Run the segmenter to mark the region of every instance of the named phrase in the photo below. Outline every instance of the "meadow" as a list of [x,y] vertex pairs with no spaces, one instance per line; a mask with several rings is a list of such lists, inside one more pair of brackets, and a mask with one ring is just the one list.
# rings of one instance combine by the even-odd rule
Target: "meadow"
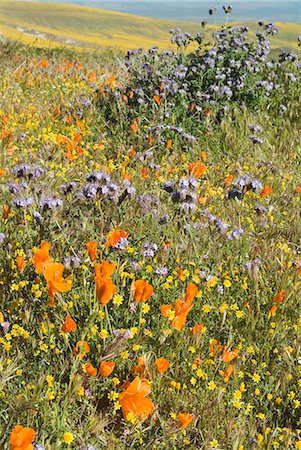
[[269,42],[278,38],[275,24],[259,24],[255,43],[246,26],[224,27],[215,33],[209,46],[203,29],[192,35],[175,28],[171,34],[173,50],[131,50],[122,59],[119,53],[37,48],[10,41],[0,42],[0,206],[0,448],[6,450],[198,449],[243,450],[301,449],[300,394],[301,383],[300,250],[301,145],[300,78],[300,53],[296,36],[296,51],[284,51],[272,57]]

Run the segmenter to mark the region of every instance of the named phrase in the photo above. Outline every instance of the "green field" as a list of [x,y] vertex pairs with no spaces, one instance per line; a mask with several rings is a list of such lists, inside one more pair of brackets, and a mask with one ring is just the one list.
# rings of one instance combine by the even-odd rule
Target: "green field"
[[[174,22],[140,17],[132,15],[78,6],[60,4],[29,2],[21,2],[13,1],[0,1],[0,35],[15,40],[19,40],[24,43],[37,45],[41,47],[54,47],[63,45],[81,48],[89,48],[110,47],[125,50],[132,48],[142,47],[147,48],[153,45],[157,45],[163,48],[170,47],[169,29],[178,26],[186,31],[195,32],[199,31],[201,24],[188,22]],[[281,23],[276,23],[281,32],[272,39],[272,48],[297,48],[297,35],[300,30],[300,25]],[[254,23],[249,23],[252,30],[256,30],[258,26]]]

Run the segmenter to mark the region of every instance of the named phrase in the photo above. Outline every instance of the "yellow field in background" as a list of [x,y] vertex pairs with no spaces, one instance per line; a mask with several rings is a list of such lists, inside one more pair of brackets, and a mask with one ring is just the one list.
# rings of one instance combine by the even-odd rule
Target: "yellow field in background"
[[[0,1],[0,35],[15,40],[44,47],[70,46],[80,48],[102,48],[109,47],[123,50],[140,47],[147,48],[157,44],[160,48],[171,48],[169,30],[173,27],[179,27],[185,31],[195,32],[200,31],[201,27],[200,23],[184,22],[177,22],[147,18],[133,15],[86,7],[53,3],[43,3],[24,1]],[[280,30],[279,34],[271,39],[272,48],[297,48],[297,36],[300,31],[300,24],[276,23]],[[247,23],[252,31],[250,36],[255,36],[255,31],[258,27],[256,23]],[[214,26],[208,26],[208,30],[213,30]]]

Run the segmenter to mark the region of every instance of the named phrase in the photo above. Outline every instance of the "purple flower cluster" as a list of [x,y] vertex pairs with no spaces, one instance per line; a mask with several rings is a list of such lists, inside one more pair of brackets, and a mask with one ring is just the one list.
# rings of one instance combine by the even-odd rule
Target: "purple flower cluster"
[[97,198],[102,199],[107,199],[115,203],[121,204],[127,197],[131,198],[136,194],[136,190],[127,179],[120,184],[113,182],[110,175],[104,171],[96,171],[87,175],[86,178],[87,183],[83,187],[81,193],[82,196],[87,199],[93,199]]
[[139,207],[142,214],[146,214],[150,212],[151,212],[155,215],[157,214],[157,210],[156,207],[160,202],[159,198],[156,196],[151,194],[147,194],[143,196],[139,196],[137,200],[138,202]]
[[241,200],[246,192],[249,191],[257,192],[261,191],[263,187],[262,183],[258,180],[257,179],[253,179],[249,174],[245,174],[235,179],[232,183],[235,187],[230,189],[224,198],[229,199],[236,199],[236,198]]
[[171,194],[171,199],[173,203],[180,204],[182,210],[189,212],[192,212],[196,209],[198,197],[197,193],[198,185],[198,180],[193,177],[189,177],[185,178],[182,178],[176,181],[167,182],[163,185],[163,189],[167,192]]
[[43,211],[53,210],[59,207],[63,207],[63,203],[61,199],[53,196],[49,196],[45,198],[40,200],[39,205]]
[[227,235],[227,239],[230,240],[238,240],[244,233],[244,232],[243,228],[240,227],[235,229],[232,232]]
[[158,247],[156,243],[152,242],[144,242],[142,245],[142,252],[145,257],[153,258],[157,252],[158,251]]
[[208,210],[204,208],[200,213],[203,218],[207,219],[208,224],[214,225],[219,232],[223,235],[228,231],[229,226],[230,225],[218,218],[214,215]]
[[19,164],[21,165],[14,166],[12,170],[13,170],[13,174],[18,178],[35,179],[43,175],[44,171],[41,167],[28,164]]

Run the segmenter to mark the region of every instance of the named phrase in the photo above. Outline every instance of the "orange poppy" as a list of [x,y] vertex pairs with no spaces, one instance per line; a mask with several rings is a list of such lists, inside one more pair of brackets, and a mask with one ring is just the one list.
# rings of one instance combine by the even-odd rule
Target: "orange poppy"
[[163,374],[170,366],[170,364],[168,360],[164,358],[157,358],[155,362],[157,370],[160,373],[158,374]]
[[33,446],[32,442],[34,441],[35,435],[35,431],[31,428],[20,426],[15,426],[10,435],[10,450],[32,450]]
[[109,277],[103,278],[99,277],[95,277],[96,287],[96,295],[101,304],[104,305],[108,304],[115,294],[117,290],[117,288]]
[[282,289],[281,291],[274,296],[273,301],[275,303],[279,303],[283,302],[286,296],[286,292]]
[[74,349],[74,354],[75,356],[79,355],[79,359],[82,360],[85,356],[86,354],[90,352],[90,348],[89,344],[85,341],[78,341]]
[[233,365],[229,365],[226,369],[223,374],[224,381],[228,382],[233,372],[234,368],[234,366]]
[[231,184],[234,178],[234,176],[230,174],[225,178],[225,184],[228,186]]
[[117,288],[113,283],[110,277],[114,270],[116,266],[104,260],[101,264],[96,264],[94,268],[94,272],[95,274],[94,278],[96,285],[96,295],[101,304],[105,305],[109,303],[109,302],[115,294],[117,290]]
[[63,280],[62,276],[64,269],[64,265],[60,263],[55,263],[49,262],[51,263],[46,264],[44,271],[43,269],[43,274],[46,280],[48,289],[48,293],[50,300],[50,305],[53,305],[54,301],[54,297],[56,293],[60,293],[70,291],[72,284],[71,275],[64,279]]
[[23,257],[22,256],[18,256],[17,258],[16,256],[16,262],[18,270],[23,271],[25,266],[25,261]]
[[301,186],[297,186],[296,188],[295,186],[295,190],[297,193],[301,193]]
[[198,290],[197,286],[193,283],[189,283],[186,289],[185,297],[184,298],[185,302],[187,302],[191,303],[194,299],[198,292]]
[[265,197],[271,194],[272,192],[273,194],[273,190],[272,187],[268,186],[264,186],[264,187],[260,194],[260,197]]
[[207,197],[203,196],[200,196],[198,200],[198,203],[201,205],[205,205],[207,202]]
[[132,120],[130,127],[131,130],[135,135],[138,131],[138,125],[136,120]]
[[146,369],[147,362],[145,356],[140,356],[137,361],[137,365],[132,366],[131,370],[132,374],[137,375],[141,375],[145,373]]
[[52,258],[50,258],[49,253],[51,246],[51,244],[45,241],[41,241],[40,248],[35,252],[32,260],[36,271],[38,273],[42,273],[45,268],[46,264],[52,262]]
[[10,211],[11,211],[9,206],[5,205],[3,206],[2,215],[3,219],[7,219],[9,217]]
[[140,176],[145,180],[149,178],[150,174],[150,170],[148,168],[144,167],[142,168],[141,168],[140,172]]
[[97,242],[93,241],[86,243],[86,247],[91,261],[93,261],[97,259],[97,250],[98,246]]
[[183,329],[185,325],[188,313],[189,313],[193,306],[192,304],[188,302],[184,302],[178,299],[177,299],[175,303],[175,314],[174,318],[171,323],[172,327],[176,329],[177,330],[183,330]]
[[159,106],[161,102],[161,97],[157,95],[154,95],[153,100],[154,98],[155,103]]
[[278,309],[277,305],[273,305],[270,310],[269,313],[269,317],[274,317],[276,314],[277,309]]
[[137,376],[129,385],[124,392],[119,394],[119,400],[121,407],[124,419],[126,419],[129,413],[133,413],[137,418],[145,418],[149,416],[154,410],[154,404],[146,397],[150,394],[151,390],[150,384],[146,381]]
[[178,419],[179,425],[181,429],[185,429],[190,423],[192,421],[193,417],[192,415],[188,413],[186,414],[181,413],[179,414],[178,415]]
[[101,263],[95,264],[94,270],[96,278],[97,277],[103,277],[101,278],[107,277],[111,277],[116,267],[116,264],[110,263],[107,261],[105,260]]
[[207,169],[206,165],[200,162],[201,161],[197,161],[189,164],[189,169],[190,173],[196,177],[196,178],[200,178],[202,174],[206,173]]
[[144,302],[148,300],[152,295],[154,291],[153,287],[150,284],[144,280],[138,280],[134,282],[134,300],[137,302]]
[[108,234],[106,243],[104,244],[108,247],[112,246],[114,249],[119,242],[121,238],[127,238],[129,235],[130,234],[126,231],[122,229],[116,229],[114,230],[113,230]]
[[163,317],[168,317],[172,311],[172,305],[166,304],[165,304],[161,306],[161,313]]
[[4,316],[2,312],[0,312],[0,324],[4,322]]
[[203,331],[205,327],[204,323],[200,323],[200,324],[194,326],[191,330],[191,332],[193,335],[196,334],[203,332]]
[[171,138],[168,138],[166,144],[166,149],[170,149],[172,146],[173,142]]
[[169,317],[173,311],[174,312],[174,316],[171,323],[172,327],[178,330],[183,330],[185,325],[187,316],[193,306],[192,302],[198,291],[197,286],[193,283],[189,283],[186,289],[184,300],[182,301],[178,299],[176,300],[174,305],[161,305],[161,312],[164,317]]
[[210,356],[215,356],[223,349],[223,345],[219,345],[219,344],[218,340],[214,339],[213,338],[210,342],[209,348]]
[[235,359],[238,355],[240,351],[240,348],[236,348],[235,350],[231,351],[229,349],[225,348],[223,353],[222,356],[222,360],[227,363],[228,363]]
[[46,68],[48,67],[48,60],[42,59],[39,64],[40,64],[41,67]]
[[115,367],[115,362],[106,361],[102,361],[99,368],[100,373],[103,377],[107,377],[110,376],[113,371]]
[[77,325],[75,321],[72,318],[70,314],[68,314],[65,319],[65,321],[61,328],[63,332],[68,333],[75,331],[77,329]]
[[91,363],[86,363],[88,364],[85,364],[84,368],[87,373],[91,376],[96,377],[97,375],[97,369],[95,368],[94,367]]

